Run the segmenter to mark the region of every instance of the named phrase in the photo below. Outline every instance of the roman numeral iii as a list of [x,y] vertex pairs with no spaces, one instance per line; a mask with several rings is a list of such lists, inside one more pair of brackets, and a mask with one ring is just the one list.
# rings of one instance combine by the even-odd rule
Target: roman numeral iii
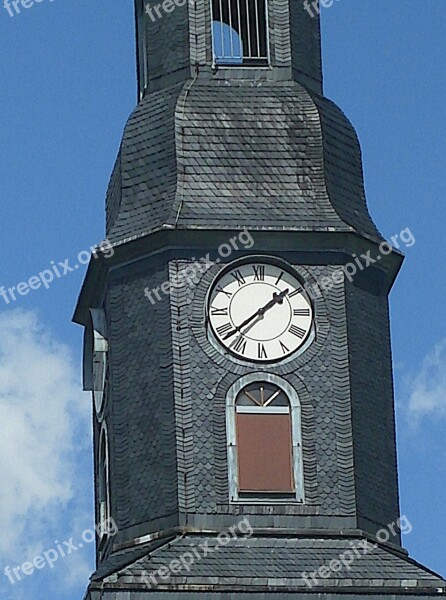
[[310,316],[310,309],[294,309],[293,311],[293,315],[296,316]]

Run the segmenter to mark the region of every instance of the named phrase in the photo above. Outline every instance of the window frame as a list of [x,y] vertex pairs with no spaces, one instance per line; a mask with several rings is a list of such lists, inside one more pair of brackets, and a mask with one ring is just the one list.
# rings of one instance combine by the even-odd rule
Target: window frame
[[108,340],[106,316],[104,309],[99,308],[89,310],[89,318],[84,331],[83,356],[83,390],[92,392],[93,402],[95,410],[95,415],[99,422],[102,422],[105,407],[106,391],[108,375]]
[[137,0],[137,7],[135,13],[135,23],[138,36],[137,61],[139,96],[139,100],[142,100],[147,90],[148,84],[148,68],[147,45],[146,31],[147,15],[145,10],[146,2],[145,0]]
[[[214,0],[209,0],[210,12],[210,30],[212,61],[212,67],[215,69],[265,69],[271,67],[270,31],[269,16],[269,0],[264,0],[265,4],[265,37],[266,55],[263,57],[248,57],[242,56],[242,61],[240,64],[228,63],[218,61],[214,49],[214,31],[213,27],[214,21],[214,8],[213,6]],[[225,1],[231,2],[233,0],[215,0],[221,3]],[[236,0],[239,2],[246,2],[249,0]],[[242,40],[241,33],[237,32],[241,40]],[[249,61],[254,61],[251,65]],[[231,25],[225,24],[229,27]]]
[[109,458],[109,440],[107,427],[104,421],[102,425],[99,438],[98,453],[98,521],[97,527],[99,541],[101,543],[108,538],[107,527],[111,517],[110,495]]
[[[229,495],[230,503],[257,503],[264,504],[305,503],[301,423],[301,405],[298,395],[289,383],[280,377],[268,373],[256,372],[241,378],[233,384],[228,392],[226,400],[226,425]],[[239,491],[237,431],[236,424],[236,402],[241,391],[247,386],[254,383],[261,385],[262,382],[268,382],[280,388],[288,398],[291,421],[292,444],[292,460],[295,494],[267,493],[244,493]]]

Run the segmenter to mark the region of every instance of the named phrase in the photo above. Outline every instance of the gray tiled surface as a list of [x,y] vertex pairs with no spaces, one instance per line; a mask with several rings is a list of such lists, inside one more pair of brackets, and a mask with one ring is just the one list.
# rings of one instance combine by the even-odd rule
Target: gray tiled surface
[[[144,281],[127,277],[117,279],[110,287],[107,304],[107,312],[109,316],[109,331],[111,378],[111,396],[106,418],[109,427],[111,479],[111,505],[118,528],[122,529],[148,519],[156,520],[177,513],[177,491],[175,417],[173,402],[173,383],[170,302],[159,302],[148,311],[149,302],[143,295]],[[160,266],[153,269],[147,283],[159,285],[167,278],[167,267]]]
[[[182,227],[218,228],[239,227],[325,231],[329,229],[343,231],[354,230],[378,237],[378,233],[367,211],[363,187],[360,151],[355,132],[338,107],[311,94],[296,82],[281,83],[241,81],[223,82],[200,78],[196,81],[148,94],[135,110],[126,127],[118,165],[122,188],[120,196],[115,184],[111,186],[107,203],[108,238],[114,241],[121,241],[153,232],[166,224]],[[115,171],[113,182],[120,178]]]
[[393,386],[388,304],[386,298],[372,294],[347,282],[346,289],[346,303],[348,318],[348,342],[350,370],[352,408],[353,441],[355,452],[355,480],[358,514],[362,527],[366,528],[366,520],[384,523],[390,523],[399,506],[394,407],[388,399],[393,397]]
[[[216,538],[201,536],[185,536],[177,539],[119,571],[110,581],[119,584],[137,582],[142,576],[152,574],[162,567],[170,566],[171,561],[180,559],[194,547],[200,556],[190,565],[190,572],[180,568],[167,579],[158,579],[158,583],[209,584],[251,584],[253,592],[256,586],[269,585],[279,588],[289,585],[306,589],[302,574],[309,575],[320,568],[339,558],[352,550],[352,545],[357,545],[360,540],[340,538],[329,539],[241,538],[231,541],[225,546],[220,546]],[[395,554],[378,546],[352,561],[348,568],[343,567],[324,580],[320,575],[318,587],[328,586],[336,580],[339,587],[352,588],[364,586],[413,587],[433,586],[444,587],[445,583],[437,576],[405,556]]]
[[[184,260],[171,260],[168,267],[160,261],[158,266],[149,260],[130,271],[126,268],[115,273],[109,284],[107,307],[110,334],[111,396],[106,416],[110,434],[111,468],[111,504],[120,532],[128,530],[127,539],[161,528],[174,526],[181,518],[198,527],[215,527],[232,524],[235,514],[250,514],[258,527],[322,528],[339,529],[356,526],[358,517],[363,519],[362,527],[372,533],[398,519],[398,497],[395,467],[388,468],[395,460],[390,371],[382,371],[387,380],[368,381],[367,398],[361,392],[368,363],[373,360],[381,366],[381,354],[388,354],[388,337],[379,335],[372,318],[374,314],[387,331],[387,301],[364,290],[353,288],[351,301],[346,305],[344,283],[340,282],[315,303],[317,329],[316,339],[305,353],[284,364],[255,367],[260,371],[271,371],[287,380],[296,390],[302,406],[303,462],[306,506],[277,506],[268,511],[263,507],[234,505],[229,502],[225,410],[226,392],[238,378],[252,372],[252,365],[231,360],[210,343],[204,326],[206,294],[220,266],[215,266],[189,286],[175,289],[159,303],[151,304],[143,294],[144,287],[157,287],[188,263]],[[336,272],[339,266],[295,265],[308,284]],[[370,446],[365,430],[375,431],[374,444]],[[351,346],[356,349],[350,357],[347,334],[349,321]],[[373,410],[379,403],[386,404],[379,411]],[[390,414],[383,422],[382,415],[386,411]],[[354,410],[354,427],[352,431],[352,406]]]

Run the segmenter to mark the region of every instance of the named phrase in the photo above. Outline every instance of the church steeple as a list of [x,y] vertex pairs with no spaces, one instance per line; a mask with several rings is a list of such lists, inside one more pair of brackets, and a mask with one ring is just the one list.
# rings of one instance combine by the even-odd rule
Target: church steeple
[[265,78],[271,80],[296,80],[317,93],[322,93],[321,47],[320,40],[320,20],[318,11],[310,14],[306,9],[303,2],[284,0],[167,0],[159,3],[155,0],[135,0],[137,31],[138,76],[140,97],[147,91],[152,91],[195,76],[199,73],[228,80]]
[[[319,15],[310,16],[301,0],[170,0],[147,6],[140,0],[136,3],[140,99],[127,124],[106,197],[106,234],[114,254],[91,261],[74,319],[85,327],[84,386],[93,391],[96,511],[98,521],[113,518],[119,533],[98,539],[96,570],[86,600],[112,600],[162,598],[226,600],[251,593],[264,600],[318,593],[318,598],[394,598],[398,596],[433,598],[446,590],[442,579],[409,559],[401,544],[402,523],[399,510],[388,296],[402,262],[402,255],[388,246],[375,226],[366,205],[360,146],[353,127],[339,108],[322,96]],[[377,544],[366,559],[316,577],[324,563],[340,565],[340,556]],[[225,553],[191,554],[192,549],[225,544]],[[192,562],[182,564],[180,557],[192,555]]]

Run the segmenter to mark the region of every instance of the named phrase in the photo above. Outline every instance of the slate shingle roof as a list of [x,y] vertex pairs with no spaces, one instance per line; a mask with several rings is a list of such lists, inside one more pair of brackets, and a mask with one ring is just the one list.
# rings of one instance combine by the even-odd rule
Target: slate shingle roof
[[[354,559],[348,567],[343,567],[325,579],[316,574],[317,582],[312,589],[336,586],[341,591],[367,587],[376,588],[410,588],[413,592],[421,588],[446,589],[446,583],[438,576],[401,553],[396,553],[382,546],[371,549],[372,542],[368,541],[369,552],[365,553],[363,549],[366,541],[358,538],[306,538],[256,537],[235,539],[225,546],[219,546],[216,537],[200,536],[179,537],[122,569],[111,578],[104,577],[98,572],[93,579],[104,579],[105,583],[117,583],[121,589],[126,584],[145,584],[153,574],[162,589],[180,585],[194,585],[219,586],[249,586],[250,591],[263,588],[308,590],[303,574],[312,582],[311,574],[347,552],[354,554],[352,546],[357,547],[361,556]],[[190,564],[189,569],[175,567],[177,572],[171,574],[169,579],[161,579],[155,572],[188,554],[192,555],[193,547],[201,557]],[[212,549],[206,556],[202,545]]]
[[[118,242],[148,234],[167,225],[189,228],[221,228],[241,227],[275,229],[356,231],[380,239],[380,235],[371,219],[366,206],[362,174],[361,152],[355,131],[343,114],[335,105],[309,92],[296,82],[198,80],[148,94],[136,108],[125,129],[119,160],[112,179],[107,201],[108,239]],[[117,191],[116,182],[121,181],[121,194]]]

